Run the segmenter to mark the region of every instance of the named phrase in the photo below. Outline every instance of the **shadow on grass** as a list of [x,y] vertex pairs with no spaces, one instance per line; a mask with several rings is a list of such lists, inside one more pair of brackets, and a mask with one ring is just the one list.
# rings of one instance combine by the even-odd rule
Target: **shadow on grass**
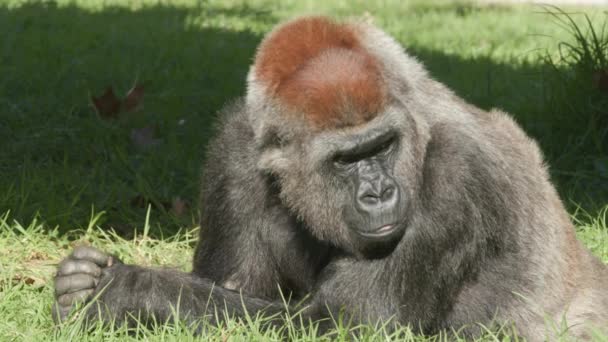
[[[194,209],[180,217],[170,214],[164,204],[177,198],[184,199],[195,209],[199,182],[199,173],[205,145],[211,131],[215,113],[226,101],[243,93],[245,76],[260,36],[248,30],[238,30],[233,27],[222,28],[222,21],[242,23],[255,27],[273,20],[269,13],[256,11],[248,7],[210,8],[203,3],[197,7],[149,6],[134,11],[121,7],[107,7],[100,11],[84,9],[76,6],[59,6],[35,2],[13,9],[0,5],[0,28],[3,38],[0,42],[0,131],[3,143],[0,151],[0,211],[10,210],[15,219],[25,223],[38,213],[42,219],[65,230],[86,226],[92,211],[107,211],[102,220],[118,229],[141,226],[147,209],[133,204],[139,196],[153,203],[152,222],[159,220],[170,231],[179,226],[196,224],[198,214]],[[99,118],[89,103],[90,95],[99,95],[110,84],[121,97],[136,81],[145,85],[143,109],[138,112],[125,114],[118,120],[110,121]],[[159,145],[139,148],[130,141],[132,129],[153,126]]]
[[[217,8],[204,3],[196,7],[150,6],[135,11],[121,7],[107,7],[102,10],[87,10],[80,7],[32,3],[13,9],[0,5],[0,31],[4,33],[0,48],[0,133],[3,142],[0,152],[0,211],[11,210],[13,219],[27,223],[36,213],[51,226],[58,225],[64,231],[87,226],[91,212],[107,211],[99,224],[113,227],[125,236],[131,234],[132,227],[141,227],[147,209],[135,199],[142,198],[152,204],[151,230],[154,235],[170,234],[180,227],[196,225],[198,219],[197,202],[200,168],[206,143],[211,133],[216,111],[226,102],[243,93],[246,73],[261,35],[279,20],[270,13],[247,7]],[[606,203],[608,191],[595,183],[607,178],[597,177],[593,156],[587,157],[588,146],[577,146],[577,138],[586,134],[585,120],[562,108],[563,100],[555,101],[556,93],[546,75],[550,70],[534,65],[497,64],[488,58],[467,60],[414,46],[409,49],[427,65],[432,75],[469,101],[484,108],[497,107],[510,111],[541,144],[556,173],[563,194],[579,201],[578,192],[592,189],[591,198],[598,204]],[[140,112],[126,114],[114,121],[99,119],[89,104],[89,96],[99,94],[110,84],[122,95],[137,81],[145,85],[144,107]],[[143,148],[135,146],[130,140],[131,130],[153,126],[159,144]],[[172,214],[170,203],[177,199],[187,202],[192,209],[181,215]],[[570,95],[576,101],[585,101],[578,92]],[[582,180],[585,185],[571,185]]]

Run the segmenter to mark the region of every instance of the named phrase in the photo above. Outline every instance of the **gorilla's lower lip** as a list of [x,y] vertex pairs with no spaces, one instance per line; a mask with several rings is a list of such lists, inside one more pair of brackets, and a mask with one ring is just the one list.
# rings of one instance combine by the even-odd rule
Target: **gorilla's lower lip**
[[372,231],[367,232],[359,231],[359,234],[366,237],[375,238],[384,237],[391,234],[396,228],[397,226],[394,224],[386,224],[388,225],[384,225],[377,229]]

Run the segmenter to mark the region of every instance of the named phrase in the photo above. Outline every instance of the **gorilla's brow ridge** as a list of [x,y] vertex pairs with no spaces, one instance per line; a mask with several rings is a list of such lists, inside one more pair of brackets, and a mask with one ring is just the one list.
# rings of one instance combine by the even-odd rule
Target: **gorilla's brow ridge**
[[376,130],[372,130],[351,138],[348,144],[338,149],[336,152],[341,155],[361,155],[366,154],[374,150],[378,146],[387,142],[395,138],[397,134],[393,129],[378,129]]

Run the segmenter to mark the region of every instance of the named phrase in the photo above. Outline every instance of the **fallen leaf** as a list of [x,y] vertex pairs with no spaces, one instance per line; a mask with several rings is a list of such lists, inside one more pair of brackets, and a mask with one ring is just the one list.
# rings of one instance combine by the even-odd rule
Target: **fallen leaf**
[[141,148],[147,148],[158,145],[161,140],[156,138],[156,127],[151,125],[140,128],[132,129],[130,137],[134,145]]
[[594,76],[594,79],[596,87],[601,91],[607,94],[608,94],[608,69],[604,69],[606,70],[601,70],[596,72]]
[[[143,208],[147,208],[150,204],[153,208],[157,208],[159,207],[155,202],[148,198],[140,194],[138,194],[130,200],[130,204],[132,207]],[[171,202],[165,201],[161,201],[160,204],[164,210],[170,210],[172,206]]]
[[19,274],[15,274],[12,279],[13,283],[18,283],[22,282],[26,284],[27,285],[32,285],[36,283],[36,279],[35,279],[31,277],[25,276]]
[[108,86],[103,94],[99,97],[91,96],[92,101],[95,109],[100,116],[105,119],[115,119],[120,111],[121,107],[121,102],[116,96],[111,86]]
[[142,102],[144,94],[144,86],[136,83],[127,94],[123,101],[122,106],[125,111],[132,112],[137,110],[142,107]]
[[49,258],[48,256],[38,251],[32,251],[26,259],[27,261],[34,260],[45,260]]
[[189,209],[190,208],[190,204],[185,200],[184,200],[179,197],[176,197],[172,200],[170,212],[177,216],[181,216],[186,213]]
[[106,222],[105,224],[101,226],[101,228],[107,231],[112,231],[121,237],[128,240],[133,238],[134,234],[134,230],[133,226],[127,223],[121,222]]
[[138,194],[130,200],[130,204],[132,207],[143,208],[147,207],[147,204],[150,203],[145,197],[140,194]]

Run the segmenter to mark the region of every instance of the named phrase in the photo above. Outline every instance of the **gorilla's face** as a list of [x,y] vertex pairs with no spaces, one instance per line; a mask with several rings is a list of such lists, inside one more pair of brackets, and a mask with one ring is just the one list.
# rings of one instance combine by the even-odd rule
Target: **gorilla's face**
[[302,134],[277,149],[265,151],[265,164],[280,181],[281,187],[280,198],[305,224],[316,237],[363,258],[376,258],[384,256],[391,252],[404,235],[410,218],[413,199],[420,184],[423,153],[415,122],[403,107],[394,107],[366,124],[310,134]]
[[339,148],[329,156],[330,168],[334,176],[340,179],[348,194],[347,199],[342,205],[341,216],[349,231],[350,237],[363,252],[368,255],[382,254],[391,249],[401,238],[405,229],[405,217],[408,199],[395,176],[395,162],[400,146],[400,138],[396,131],[389,129],[366,132],[355,138],[355,144]]

